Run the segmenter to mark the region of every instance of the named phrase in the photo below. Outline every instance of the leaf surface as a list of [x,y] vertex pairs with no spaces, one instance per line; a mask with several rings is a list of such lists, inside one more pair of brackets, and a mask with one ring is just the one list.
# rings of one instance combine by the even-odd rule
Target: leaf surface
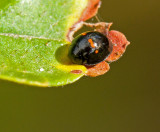
[[[3,1],[1,0],[0,11],[0,78],[31,85],[46,86],[58,86],[68,84],[73,82],[77,80],[81,77],[86,73],[86,67],[79,65],[73,65],[67,57],[68,47],[70,43],[67,40],[66,36],[71,26],[78,21],[83,11],[87,6],[88,0],[5,0]],[[80,71],[78,74],[74,74],[73,70]]]

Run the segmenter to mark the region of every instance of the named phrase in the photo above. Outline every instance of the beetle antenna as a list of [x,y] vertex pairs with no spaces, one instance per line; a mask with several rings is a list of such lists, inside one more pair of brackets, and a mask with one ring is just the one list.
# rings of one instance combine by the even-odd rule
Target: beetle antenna
[[100,22],[100,20],[97,15],[95,17],[98,22]]

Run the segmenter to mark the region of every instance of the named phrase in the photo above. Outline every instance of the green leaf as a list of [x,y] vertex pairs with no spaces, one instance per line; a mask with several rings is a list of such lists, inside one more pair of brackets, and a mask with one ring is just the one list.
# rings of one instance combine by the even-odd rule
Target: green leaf
[[[88,0],[0,0],[0,64],[0,78],[5,79],[16,82],[21,83],[32,85],[45,86],[58,86],[68,84],[73,82],[77,80],[81,77],[86,73],[86,68],[81,65],[73,65],[68,58],[67,55],[69,43],[66,38],[67,33],[69,29],[74,23],[78,21],[83,11],[87,7]],[[82,72],[79,74],[75,74],[72,72],[70,72],[74,70],[78,70]]]

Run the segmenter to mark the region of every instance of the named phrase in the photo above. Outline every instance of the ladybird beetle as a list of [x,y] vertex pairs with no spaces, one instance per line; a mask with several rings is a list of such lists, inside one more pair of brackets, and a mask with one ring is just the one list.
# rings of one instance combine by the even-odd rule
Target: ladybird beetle
[[90,66],[95,65],[103,61],[109,56],[112,51],[112,46],[109,42],[108,38],[106,36],[99,32],[93,31],[89,31],[91,32],[85,32],[81,34],[74,38],[72,42],[70,47],[69,48],[69,57],[73,63],[79,64],[82,65]]

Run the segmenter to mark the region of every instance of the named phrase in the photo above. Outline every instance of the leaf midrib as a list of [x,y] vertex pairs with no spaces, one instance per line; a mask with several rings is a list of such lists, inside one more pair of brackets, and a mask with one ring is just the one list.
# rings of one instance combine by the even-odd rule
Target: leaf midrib
[[27,35],[22,35],[11,33],[0,33],[0,36],[6,36],[14,38],[23,38],[31,40],[32,39],[38,39],[43,40],[54,41],[63,42],[67,42],[64,38],[64,40],[53,39],[44,37],[39,37]]

